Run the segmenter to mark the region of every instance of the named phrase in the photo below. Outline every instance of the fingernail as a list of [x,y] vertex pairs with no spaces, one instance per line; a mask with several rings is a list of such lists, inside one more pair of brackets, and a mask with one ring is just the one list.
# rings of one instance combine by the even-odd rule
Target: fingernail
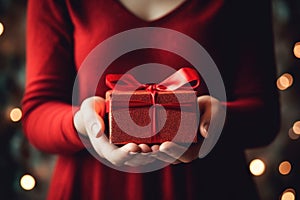
[[203,128],[203,137],[206,138],[207,138],[208,134],[208,126],[206,123]]
[[[95,137],[100,137],[102,134],[103,133],[100,133],[100,125],[97,123],[93,123],[91,127],[91,132],[92,130],[93,135],[95,135]],[[98,135],[100,134],[100,136]]]
[[102,136],[103,134],[103,132],[99,131],[97,135],[96,134],[96,138],[98,138]]
[[138,152],[129,152],[130,155],[134,155],[138,154]]

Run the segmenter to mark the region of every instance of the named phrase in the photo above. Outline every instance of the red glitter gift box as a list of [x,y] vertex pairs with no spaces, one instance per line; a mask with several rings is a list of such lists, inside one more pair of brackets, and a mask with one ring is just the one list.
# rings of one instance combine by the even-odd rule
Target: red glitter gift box
[[[130,143],[145,144],[159,144],[169,140],[178,143],[196,143],[198,140],[198,110],[196,93],[192,88],[199,86],[199,79],[197,74],[192,68],[182,68],[164,81],[158,84],[141,84],[128,74],[125,76],[113,74],[107,75],[106,84],[114,90],[107,91],[106,96],[108,116],[109,126],[109,136],[110,142],[118,145]],[[120,79],[129,80],[124,82],[130,82],[131,87],[127,85],[115,86]],[[193,86],[182,86],[195,81]],[[177,76],[182,73],[184,76]],[[135,88],[133,91],[129,88]],[[174,77],[177,80],[174,82]]]

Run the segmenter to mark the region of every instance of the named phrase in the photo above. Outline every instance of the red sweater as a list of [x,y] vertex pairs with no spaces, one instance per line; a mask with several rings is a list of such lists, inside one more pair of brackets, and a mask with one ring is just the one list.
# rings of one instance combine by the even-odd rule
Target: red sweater
[[[275,68],[273,50],[270,2],[257,0],[249,2],[213,0],[208,1],[188,0],[175,10],[159,19],[149,22],[139,19],[128,11],[117,0],[79,0],[75,1],[65,0],[29,0],[28,5],[27,34],[27,43],[26,88],[23,100],[24,123],[24,132],[30,142],[42,151],[57,154],[58,158],[48,195],[48,199],[246,199],[256,199],[256,193],[247,169],[243,151],[246,147],[254,147],[269,144],[278,132],[279,117],[278,95],[275,86]],[[148,26],[169,28],[186,34],[201,44],[208,52],[218,66],[225,84],[227,95],[227,120],[220,139],[211,153],[203,159],[198,159],[189,164],[180,164],[149,173],[135,174],[120,172],[103,165],[86,150],[73,126],[72,101],[72,92],[75,76],[81,64],[91,50],[102,41],[122,31]],[[115,60],[104,73],[123,73],[135,66],[151,62],[162,63],[177,69],[190,63],[176,55],[162,50],[144,49],[128,53]],[[102,97],[107,89],[102,78],[96,94]],[[81,85],[82,90],[77,102],[81,102],[89,89]],[[204,87],[198,87],[199,95],[207,93]]]

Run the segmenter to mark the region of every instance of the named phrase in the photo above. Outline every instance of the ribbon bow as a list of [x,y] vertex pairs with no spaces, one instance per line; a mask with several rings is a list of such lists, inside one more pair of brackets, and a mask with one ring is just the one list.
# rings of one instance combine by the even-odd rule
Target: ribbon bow
[[179,89],[193,89],[200,85],[200,80],[198,74],[195,69],[190,68],[186,67],[180,69],[171,75],[161,82],[159,83],[151,83],[143,84],[141,83],[137,80],[130,74],[108,74],[106,77],[106,84],[109,88],[123,91],[140,90],[144,90],[152,92],[159,91],[173,91]]

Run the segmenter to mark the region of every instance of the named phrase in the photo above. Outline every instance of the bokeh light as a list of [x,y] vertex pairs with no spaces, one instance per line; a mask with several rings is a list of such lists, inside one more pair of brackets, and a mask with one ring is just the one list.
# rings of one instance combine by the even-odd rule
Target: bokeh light
[[290,188],[288,189],[287,189],[282,193],[281,200],[294,200],[296,199],[295,194],[296,196],[295,191],[295,190],[291,188]]
[[280,173],[280,174],[285,175],[289,174],[292,168],[291,163],[287,161],[282,161],[284,162],[281,162],[278,168],[278,169]]
[[0,36],[3,34],[4,30],[4,26],[0,21]]
[[32,190],[35,186],[36,182],[33,176],[32,176],[28,174],[25,175],[21,177],[23,178],[20,179],[20,183],[21,187],[25,190]]
[[295,43],[294,48],[293,52],[294,50],[294,55],[298,58],[300,58],[300,42],[296,42],[298,43]]
[[293,128],[292,128],[294,133],[298,135],[300,135],[300,121],[298,121],[293,124]]
[[10,119],[14,122],[19,122],[17,121],[21,120],[22,116],[22,112],[20,108],[13,108],[10,112]]
[[293,83],[293,77],[292,75],[288,73],[284,73],[284,74],[280,76],[277,80],[276,85],[277,83],[277,88],[281,90],[285,90],[290,87]]
[[249,167],[250,171],[254,176],[258,176],[262,175],[265,171],[265,169],[266,167],[264,162],[260,159],[255,159],[251,161]]
[[290,128],[288,132],[288,134],[290,138],[290,139],[295,140],[299,139],[300,135],[296,134],[293,130],[293,128]]

